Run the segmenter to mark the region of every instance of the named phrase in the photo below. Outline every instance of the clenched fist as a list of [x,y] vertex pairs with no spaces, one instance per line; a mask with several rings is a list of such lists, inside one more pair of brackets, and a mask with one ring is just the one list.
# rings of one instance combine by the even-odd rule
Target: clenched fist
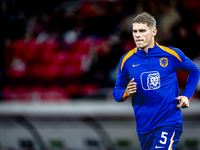
[[137,89],[137,85],[136,87],[137,83],[135,82],[134,81],[134,77],[128,84],[126,90],[127,95],[129,96],[135,93],[136,93]]

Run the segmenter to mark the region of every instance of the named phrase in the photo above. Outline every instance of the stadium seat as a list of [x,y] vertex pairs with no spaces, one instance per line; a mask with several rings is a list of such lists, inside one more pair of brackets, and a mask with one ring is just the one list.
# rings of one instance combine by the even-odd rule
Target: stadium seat
[[61,69],[59,75],[60,78],[65,78],[66,80],[66,78],[70,79],[74,78],[72,79],[76,78],[80,77],[79,76],[82,72],[80,66],[72,66],[68,65],[70,66],[61,67]]
[[36,43],[35,39],[33,39],[29,41],[24,44],[24,54],[25,60],[27,60],[29,62],[35,61],[39,60],[39,59],[38,55],[39,56],[41,52],[42,45],[38,43]]
[[58,52],[53,55],[52,62],[50,62],[54,65],[63,66],[68,65],[69,61],[68,61],[70,57],[70,55],[66,52],[63,50],[62,50]]
[[19,40],[12,41],[11,44],[12,54],[11,52],[12,56],[13,57],[24,59],[24,55],[25,45],[25,41],[23,39],[19,39]]

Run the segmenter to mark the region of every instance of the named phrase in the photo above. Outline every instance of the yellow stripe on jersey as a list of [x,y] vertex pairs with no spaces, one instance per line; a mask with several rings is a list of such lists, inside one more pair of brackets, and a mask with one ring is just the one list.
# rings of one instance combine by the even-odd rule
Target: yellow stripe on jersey
[[125,100],[129,97],[126,91],[126,89],[123,95],[123,100]]
[[135,53],[137,52],[137,48],[133,48],[135,49],[130,50],[125,56],[122,61],[121,66],[121,72],[122,70],[122,69],[126,60]]
[[174,50],[164,46],[162,46],[157,43],[156,42],[157,46],[158,46],[165,51],[173,55],[181,62],[182,62],[181,58],[179,56]]

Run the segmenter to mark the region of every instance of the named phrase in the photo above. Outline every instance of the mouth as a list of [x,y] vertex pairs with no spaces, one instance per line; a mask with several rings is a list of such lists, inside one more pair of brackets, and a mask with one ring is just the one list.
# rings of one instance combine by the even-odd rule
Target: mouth
[[142,43],[144,41],[141,39],[134,41],[137,43]]

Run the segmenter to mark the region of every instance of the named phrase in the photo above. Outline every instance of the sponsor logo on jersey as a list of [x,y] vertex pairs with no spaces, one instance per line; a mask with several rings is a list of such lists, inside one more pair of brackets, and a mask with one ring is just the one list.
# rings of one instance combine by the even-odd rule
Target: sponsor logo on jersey
[[164,68],[168,66],[168,58],[164,57],[163,57],[159,59],[160,65],[160,66],[164,67]]
[[142,88],[145,90],[155,90],[160,88],[160,75],[158,71],[151,71],[149,72],[144,72],[140,75]]

